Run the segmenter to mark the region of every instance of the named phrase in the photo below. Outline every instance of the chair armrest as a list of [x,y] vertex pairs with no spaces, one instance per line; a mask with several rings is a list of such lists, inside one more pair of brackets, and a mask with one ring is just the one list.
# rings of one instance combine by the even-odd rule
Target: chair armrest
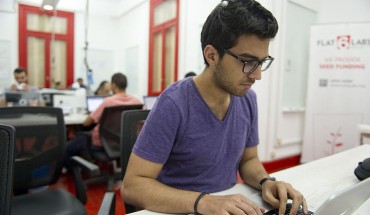
[[71,159],[73,175],[75,180],[76,197],[78,198],[81,203],[85,205],[87,201],[87,198],[85,185],[82,178],[81,171],[82,170],[85,172],[87,172],[89,176],[96,176],[100,174],[100,168],[96,165],[78,156],[73,156]]
[[99,166],[96,165],[78,156],[74,156],[71,158],[73,167],[79,167],[84,171],[85,171],[91,176],[96,176],[100,174],[100,170]]
[[115,207],[116,197],[115,192],[106,192],[104,196],[103,200],[98,212],[98,215],[114,215],[115,213]]

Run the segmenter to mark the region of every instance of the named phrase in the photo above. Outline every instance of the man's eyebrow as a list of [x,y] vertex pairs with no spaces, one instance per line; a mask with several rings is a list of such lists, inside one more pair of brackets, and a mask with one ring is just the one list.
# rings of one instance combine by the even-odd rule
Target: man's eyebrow
[[261,59],[260,59],[256,56],[251,54],[246,53],[242,53],[244,54],[237,55],[242,58],[242,59],[247,58],[255,60],[259,60],[263,60],[269,57],[269,55],[268,55],[265,57]]

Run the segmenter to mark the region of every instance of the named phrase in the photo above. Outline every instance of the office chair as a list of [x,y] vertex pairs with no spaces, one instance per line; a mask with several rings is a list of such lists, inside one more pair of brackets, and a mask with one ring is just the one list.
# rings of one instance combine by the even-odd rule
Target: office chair
[[104,151],[92,151],[90,152],[92,159],[103,164],[111,163],[113,167],[113,171],[106,171],[98,177],[87,179],[85,181],[86,184],[95,183],[104,180],[104,181],[108,180],[108,191],[112,191],[114,184],[115,180],[120,179],[121,173],[120,169],[117,168],[117,164],[120,164],[121,153],[120,146],[120,137],[121,115],[123,111],[138,109],[142,109],[144,105],[140,104],[135,105],[124,105],[105,107],[101,118],[99,122],[99,129],[100,137]]
[[14,157],[14,143],[15,145],[14,137],[15,131],[14,127],[0,124],[0,214],[9,215],[11,211],[12,194],[13,184],[13,179]]
[[98,212],[98,215],[115,215],[115,208],[116,196],[115,192],[106,192],[104,196],[103,200]]
[[[150,111],[151,110],[129,110],[122,113],[121,122],[121,167],[122,169],[121,174],[121,178],[124,178],[127,167],[128,162],[134,145],[144,123]],[[126,213],[131,213],[136,211],[136,208],[133,206],[125,203]]]
[[[65,189],[48,189],[47,186],[56,183],[60,176],[64,157],[66,141],[66,130],[62,111],[60,108],[44,107],[12,107],[8,108],[1,108],[0,115],[0,124],[12,125],[16,129],[15,142],[15,155],[13,189],[14,194],[11,207],[12,214],[71,214],[75,215],[80,214],[87,214],[84,205],[86,202],[86,194],[81,192],[85,191],[82,181],[76,180],[75,186],[79,199],[74,196]],[[74,172],[78,173],[81,168],[90,170],[91,175],[99,174],[99,168],[95,165],[83,165],[87,162],[80,162],[82,158],[73,157],[74,168]],[[29,192],[31,188],[34,192]]]

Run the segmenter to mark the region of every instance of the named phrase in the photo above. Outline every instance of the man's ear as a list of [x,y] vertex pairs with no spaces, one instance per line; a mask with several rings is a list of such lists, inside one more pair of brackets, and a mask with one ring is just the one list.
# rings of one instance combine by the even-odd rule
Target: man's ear
[[203,52],[206,60],[210,66],[214,65],[218,65],[217,64],[219,60],[219,56],[217,50],[214,46],[210,45],[208,45],[204,48]]

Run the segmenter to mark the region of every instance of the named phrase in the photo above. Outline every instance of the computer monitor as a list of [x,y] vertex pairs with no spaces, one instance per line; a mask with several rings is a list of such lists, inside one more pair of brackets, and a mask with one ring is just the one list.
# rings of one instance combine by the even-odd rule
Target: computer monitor
[[106,97],[104,96],[89,96],[85,97],[87,98],[87,111],[90,113],[96,110],[100,105]]
[[144,108],[144,109],[151,110],[156,102],[156,101],[158,97],[159,96],[143,96]]

